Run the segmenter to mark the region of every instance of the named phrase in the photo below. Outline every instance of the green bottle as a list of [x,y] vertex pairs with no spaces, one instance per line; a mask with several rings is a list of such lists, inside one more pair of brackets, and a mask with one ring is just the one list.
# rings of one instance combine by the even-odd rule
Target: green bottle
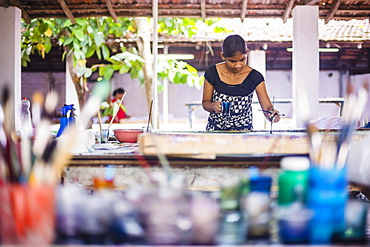
[[283,206],[288,206],[292,203],[297,200],[297,195],[296,191],[298,188],[302,191],[301,195],[303,199],[303,203],[305,203],[306,194],[308,186],[308,172],[310,165],[310,161],[308,157],[302,156],[289,156],[281,159],[280,163],[281,171],[278,178],[278,205]]

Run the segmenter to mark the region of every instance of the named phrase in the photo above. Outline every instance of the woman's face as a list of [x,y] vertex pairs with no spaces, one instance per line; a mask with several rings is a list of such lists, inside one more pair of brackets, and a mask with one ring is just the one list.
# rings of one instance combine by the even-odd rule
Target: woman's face
[[121,100],[121,98],[122,98],[124,93],[116,93],[115,98],[117,100]]
[[224,57],[226,64],[227,68],[233,73],[237,73],[241,71],[244,67],[246,65],[247,59],[247,55],[245,54],[238,54],[240,55],[235,55],[231,57]]

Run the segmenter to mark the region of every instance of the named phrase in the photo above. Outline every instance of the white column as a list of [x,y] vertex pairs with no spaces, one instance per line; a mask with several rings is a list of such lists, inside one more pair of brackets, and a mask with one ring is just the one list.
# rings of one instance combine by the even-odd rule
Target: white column
[[21,95],[21,10],[15,7],[4,8],[0,7],[0,83],[1,95],[4,85],[8,87],[10,95],[10,107],[13,118],[8,120],[13,128],[18,129]]
[[80,122],[81,112],[78,97],[76,89],[71,76],[70,69],[69,71],[68,58],[66,61],[66,82],[65,95],[64,104],[71,105],[69,104],[74,104],[74,108],[77,110],[75,112],[77,117],[76,119],[76,123],[78,127],[79,130],[83,130],[82,120]]
[[[258,70],[264,77],[266,82],[266,54],[265,50],[251,50],[250,52],[249,50],[248,61],[248,65],[254,69]],[[254,129],[265,129],[266,127],[266,123],[265,118],[261,111],[258,110],[262,108],[259,104],[252,104],[253,121],[253,125]],[[258,100],[256,93],[254,93],[253,98],[254,102]],[[267,86],[267,81],[266,84]]]
[[307,121],[318,116],[319,96],[319,54],[318,50],[319,46],[318,33],[318,26],[319,10],[318,6],[296,6],[293,10],[293,42],[292,77],[293,120],[297,127],[300,127]]
[[[167,125],[169,121],[168,106],[168,93],[169,95],[168,89],[168,85],[169,83],[167,78],[166,77],[163,81],[163,90],[162,94],[163,94],[162,106],[163,124],[166,125]],[[168,47],[166,44],[164,48],[163,54],[167,55],[168,53]]]
[[153,29],[153,43],[152,47],[153,51],[152,50],[153,56],[153,83],[152,87],[153,97],[152,122],[152,126],[153,130],[157,130],[159,128],[158,123],[159,118],[158,101],[158,89],[157,70],[157,66],[158,44],[158,31],[157,33],[158,27],[158,0],[153,0],[152,4],[153,4],[152,8],[153,14],[153,20],[154,24]]

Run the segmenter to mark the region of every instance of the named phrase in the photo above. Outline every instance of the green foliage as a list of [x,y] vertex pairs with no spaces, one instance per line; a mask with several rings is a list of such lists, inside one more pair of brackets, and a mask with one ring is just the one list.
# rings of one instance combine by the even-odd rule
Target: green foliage
[[196,22],[200,20],[199,19],[193,18],[159,18],[158,21],[158,32],[164,35],[175,35],[184,34],[187,38],[191,38],[196,32],[197,28],[196,27]]
[[[122,47],[120,53],[116,53],[117,51],[106,41],[134,34],[136,29],[133,18],[119,18],[118,24],[110,17],[102,17],[98,18],[77,18],[75,25],[68,19],[33,19],[29,25],[22,21],[22,66],[26,66],[30,61],[30,55],[37,51],[43,58],[49,53],[54,43],[66,48],[61,59],[73,54],[74,65],[77,66],[78,75],[87,78],[96,70],[106,80],[110,80],[116,70],[120,74],[129,73],[132,78],[138,78],[142,83],[144,80],[143,71],[144,61],[133,48],[129,49]],[[158,69],[158,78],[162,80],[166,78],[172,83],[177,83],[186,84],[200,89],[203,78],[199,76],[195,68],[184,62],[173,60],[166,60],[160,59]],[[201,19],[189,18],[159,18],[158,32],[162,35],[177,35],[182,34],[189,38],[193,36],[197,31],[196,24]],[[87,67],[87,59],[95,55],[99,58],[98,59],[107,61],[109,64],[98,64]],[[218,19],[206,19],[206,25],[213,25],[217,24]],[[219,32],[225,29],[218,27]]]

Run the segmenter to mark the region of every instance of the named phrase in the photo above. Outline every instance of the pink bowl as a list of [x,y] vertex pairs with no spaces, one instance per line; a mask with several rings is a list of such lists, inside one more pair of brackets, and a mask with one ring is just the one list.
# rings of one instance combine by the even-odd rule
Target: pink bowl
[[138,138],[139,134],[143,133],[143,130],[141,129],[114,129],[114,134],[117,140],[120,142],[136,143],[138,140]]

